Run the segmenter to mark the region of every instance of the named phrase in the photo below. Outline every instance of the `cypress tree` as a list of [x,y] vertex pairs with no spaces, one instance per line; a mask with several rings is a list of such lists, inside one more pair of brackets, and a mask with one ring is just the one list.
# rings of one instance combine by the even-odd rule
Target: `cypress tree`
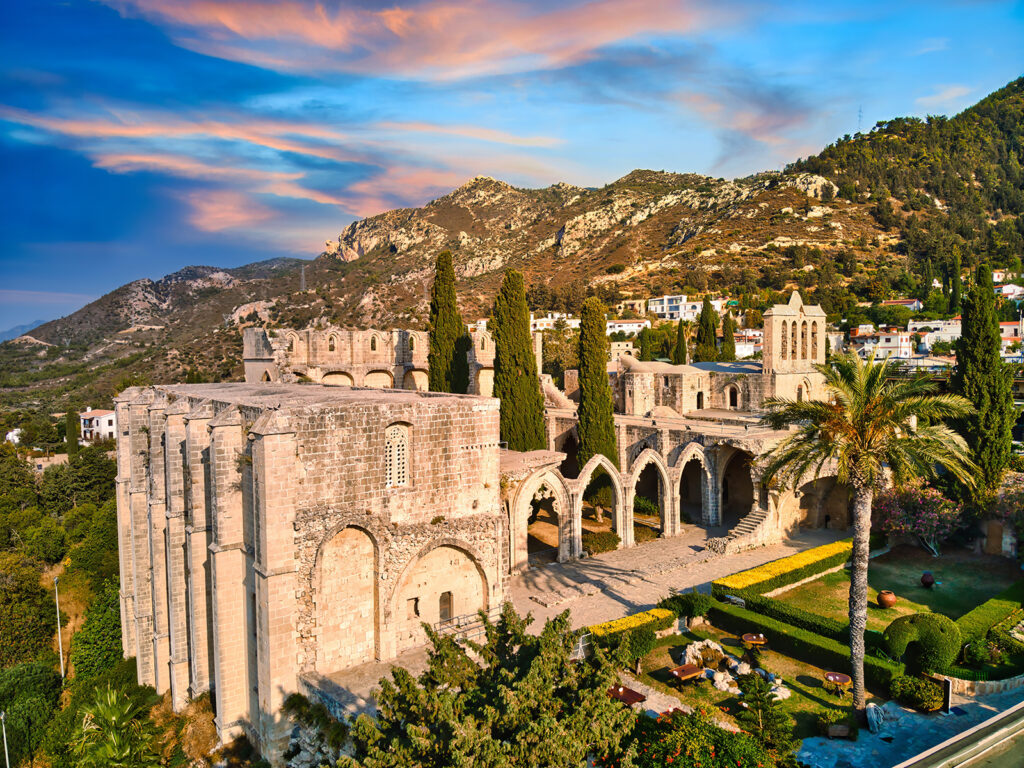
[[734,336],[736,329],[736,323],[732,317],[731,312],[727,312],[726,316],[723,322],[723,337],[719,355],[719,359],[725,361],[736,361],[735,339]]
[[676,342],[673,352],[672,359],[673,363],[679,365],[686,364],[687,358],[686,333],[683,320],[679,320],[677,327]]
[[451,252],[446,250],[437,256],[435,278],[431,292],[429,323],[428,384],[430,391],[439,392],[465,393],[468,388],[468,361],[466,354],[469,348],[467,332],[458,309],[455,284],[455,277]]
[[526,451],[546,448],[546,437],[543,413],[544,404],[533,351],[523,274],[508,268],[495,302],[491,327],[495,342],[494,385],[493,395],[501,399],[500,414],[500,428],[501,438],[511,450]]
[[580,403],[578,409],[578,427],[579,437],[578,462],[581,467],[594,455],[603,454],[617,467],[618,461],[614,426],[612,395],[607,373],[608,343],[606,332],[605,307],[597,297],[590,297],[584,303],[581,315],[581,323],[579,339],[579,375]]
[[80,423],[80,418],[77,408],[70,404],[65,416],[65,428],[66,450],[69,460],[77,456],[79,451]]
[[961,311],[961,296],[962,292],[961,275],[961,261],[959,251],[955,251],[954,254],[950,277],[950,294],[948,308],[948,312],[955,315]]
[[705,295],[701,312],[699,317],[696,338],[696,346],[693,358],[695,362],[714,361],[718,359],[717,338],[717,331],[718,317],[708,297]]
[[1015,416],[1012,395],[1011,370],[1000,358],[1001,334],[996,310],[991,269],[983,265],[978,267],[976,280],[965,301],[962,314],[962,335],[957,344],[957,360],[951,381],[952,389],[972,402],[977,412],[968,418],[962,433],[973,450],[973,459],[981,469],[980,486],[990,490],[997,488],[1009,461],[1012,439],[1011,431]]
[[654,360],[653,339],[653,334],[651,330],[645,327],[640,332],[638,336],[639,346],[639,351],[638,358],[642,361],[650,361]]

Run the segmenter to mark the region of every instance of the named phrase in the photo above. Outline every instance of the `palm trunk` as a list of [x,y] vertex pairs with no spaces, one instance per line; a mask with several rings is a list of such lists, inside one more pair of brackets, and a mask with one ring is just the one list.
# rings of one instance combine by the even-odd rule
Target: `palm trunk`
[[866,629],[867,613],[869,546],[873,489],[869,483],[853,479],[853,523],[854,527],[851,580],[849,598],[851,672],[853,687],[853,702],[856,710],[861,711],[866,707],[864,672],[864,659],[865,653],[864,634]]

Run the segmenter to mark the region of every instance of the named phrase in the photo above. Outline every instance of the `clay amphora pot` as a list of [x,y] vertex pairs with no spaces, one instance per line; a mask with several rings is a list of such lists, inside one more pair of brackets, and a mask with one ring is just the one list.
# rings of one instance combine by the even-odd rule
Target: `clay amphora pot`
[[877,601],[881,608],[886,609],[892,608],[897,603],[897,597],[892,591],[886,590],[878,592]]

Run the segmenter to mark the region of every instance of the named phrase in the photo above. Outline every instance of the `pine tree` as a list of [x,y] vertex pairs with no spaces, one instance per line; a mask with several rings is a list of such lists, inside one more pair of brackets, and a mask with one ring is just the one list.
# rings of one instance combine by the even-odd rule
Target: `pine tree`
[[736,361],[735,339],[736,323],[732,317],[731,312],[727,312],[726,316],[723,322],[723,333],[722,342],[719,354],[719,359],[725,361]]
[[431,292],[429,323],[428,384],[430,391],[439,392],[466,393],[468,388],[468,362],[469,338],[458,309],[452,256],[450,251],[443,251],[437,256],[435,278]]
[[961,296],[962,292],[961,275],[961,261],[958,249],[954,253],[950,277],[950,294],[948,306],[948,313],[954,315],[961,311]]
[[1011,370],[1000,358],[1001,334],[996,310],[991,269],[984,265],[978,267],[976,280],[964,304],[962,315],[962,335],[957,344],[957,360],[951,382],[952,389],[972,402],[977,412],[967,418],[963,431],[964,437],[973,450],[973,459],[982,471],[979,485],[990,490],[997,488],[1009,461],[1012,439],[1011,431],[1015,416],[1012,395]]
[[500,413],[500,428],[501,438],[511,450],[526,451],[546,448],[546,436],[543,412],[544,405],[532,347],[532,341],[524,283],[522,274],[508,268],[495,302],[491,327],[495,343],[494,385],[493,394],[501,400]]
[[672,363],[679,365],[686,364],[687,360],[686,330],[683,320],[679,320],[677,327],[676,342],[674,349],[673,348]]
[[579,341],[579,377],[580,403],[578,409],[578,429],[579,435],[578,462],[581,467],[594,455],[603,454],[617,467],[618,461],[613,415],[612,395],[607,373],[608,345],[606,333],[605,307],[597,297],[590,297],[583,304]]
[[717,334],[718,316],[713,307],[709,298],[705,295],[702,309],[699,317],[696,338],[696,347],[692,358],[696,362],[714,361],[718,359]]
[[65,416],[65,429],[66,451],[70,460],[76,456],[79,452],[80,422],[80,418],[77,407],[72,407],[70,404]]
[[740,685],[743,692],[743,703],[745,707],[735,716],[741,726],[765,747],[779,756],[789,755],[793,751],[794,745],[792,737],[793,722],[791,717],[784,712],[766,680],[759,674],[755,672],[740,677]]

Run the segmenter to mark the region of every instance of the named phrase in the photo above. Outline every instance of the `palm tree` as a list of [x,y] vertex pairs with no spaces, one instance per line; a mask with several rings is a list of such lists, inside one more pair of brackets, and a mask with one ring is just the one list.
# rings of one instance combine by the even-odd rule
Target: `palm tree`
[[828,364],[815,366],[825,377],[829,400],[796,401],[784,398],[766,399],[763,421],[775,429],[795,427],[796,431],[781,442],[766,459],[764,483],[795,487],[819,476],[825,466],[835,464],[838,480],[849,487],[852,493],[854,530],[849,604],[851,660],[855,708],[865,708],[863,664],[867,606],[869,538],[874,491],[891,480],[898,485],[914,477],[934,478],[940,466],[966,485],[972,485],[976,469],[964,439],[942,421],[959,418],[974,411],[969,401],[957,395],[936,394],[936,386],[924,377],[894,378],[889,358],[876,362],[873,355],[865,362],[853,354],[833,357]]
[[84,716],[80,732],[74,746],[79,759],[78,768],[156,768],[161,763],[153,748],[155,729],[139,706],[124,692],[109,685],[104,688],[98,689],[94,701],[83,708]]

